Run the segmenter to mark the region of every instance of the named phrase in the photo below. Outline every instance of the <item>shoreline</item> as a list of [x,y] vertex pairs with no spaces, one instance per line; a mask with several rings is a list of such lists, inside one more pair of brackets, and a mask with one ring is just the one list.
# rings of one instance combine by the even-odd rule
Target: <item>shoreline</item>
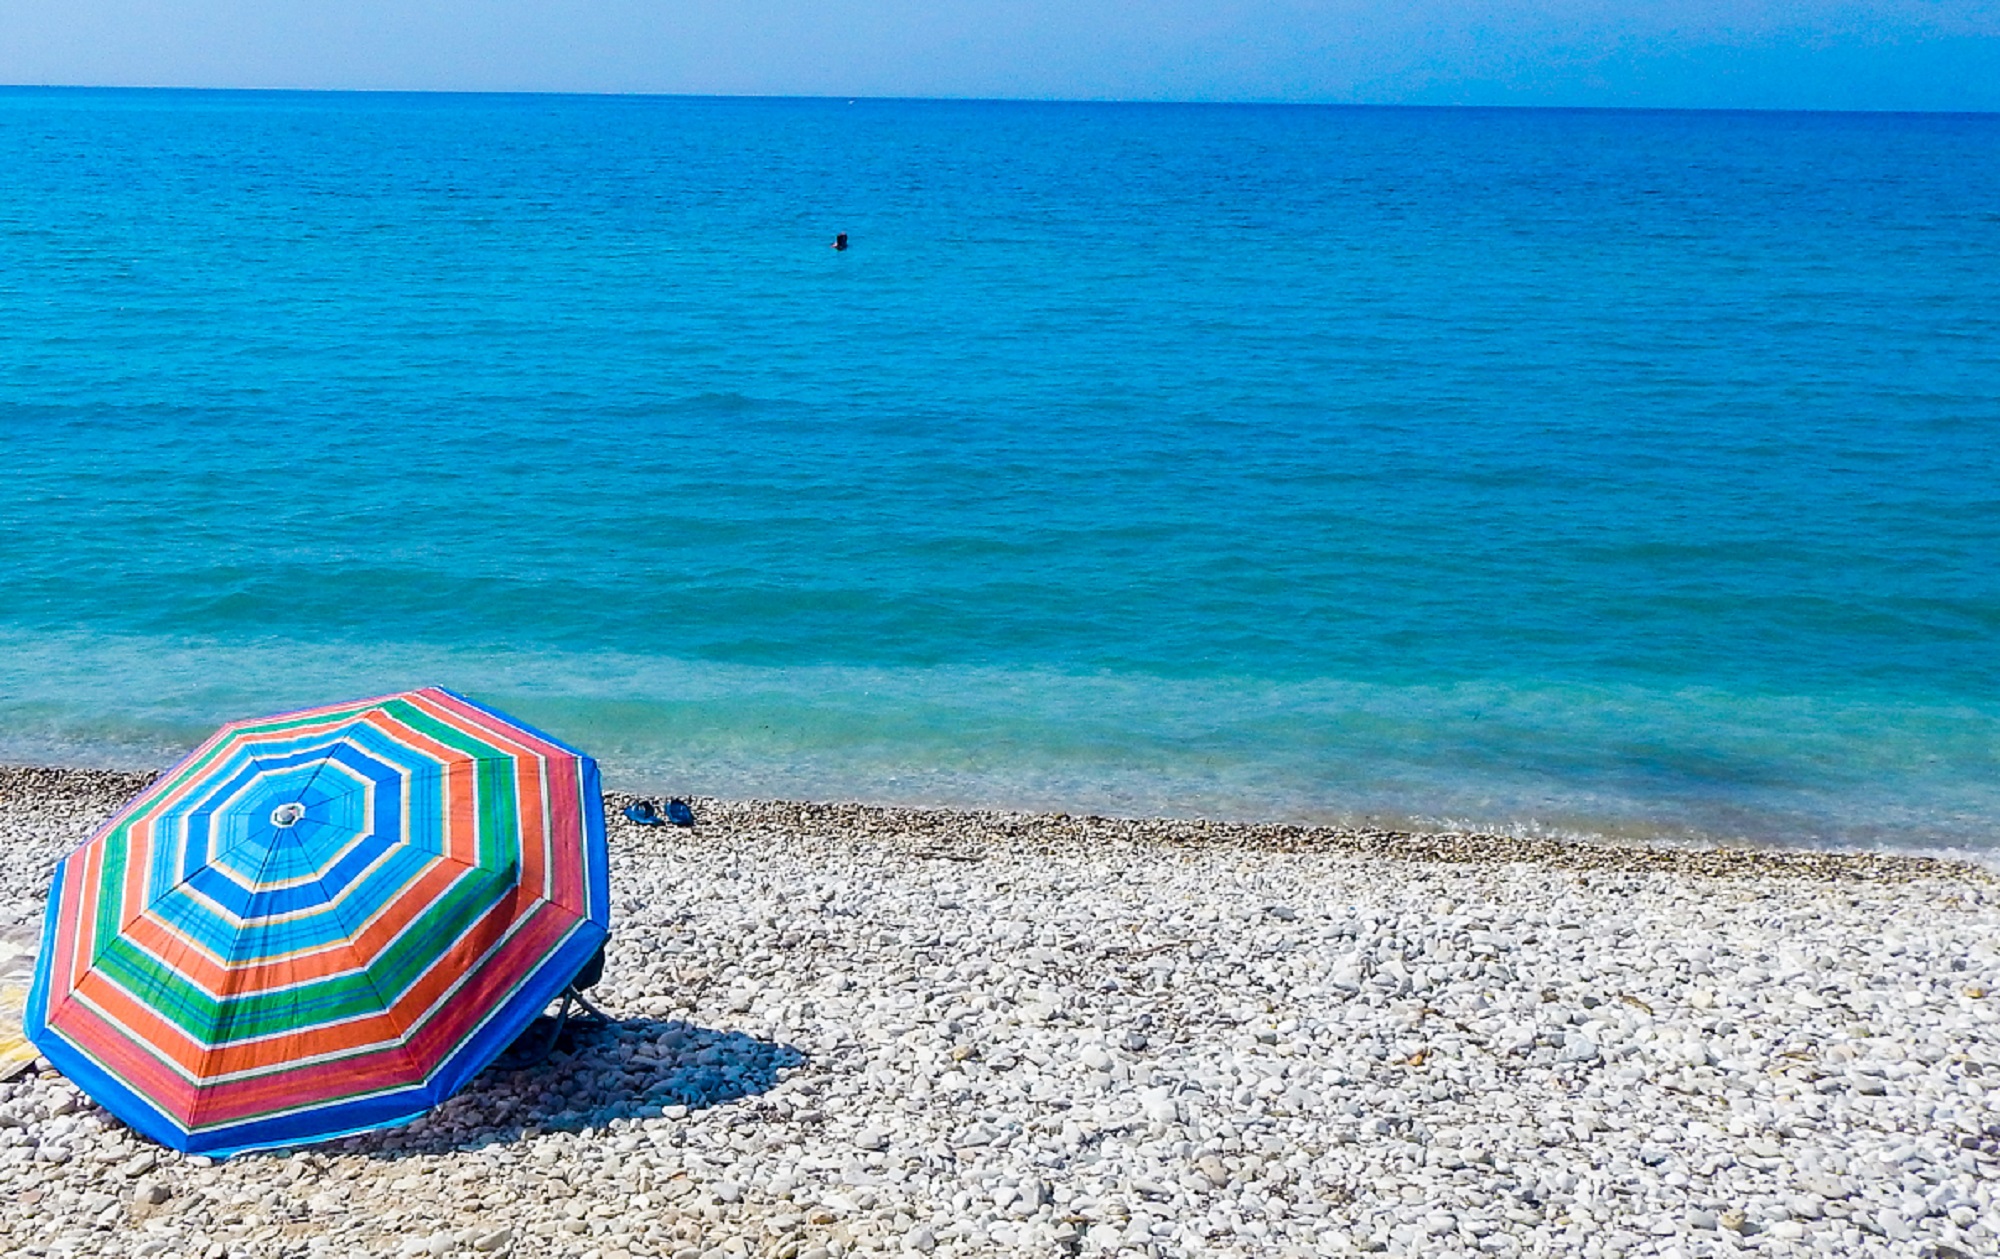
[[[746,799],[685,795],[701,813],[735,825],[784,826],[810,834],[856,832],[887,843],[949,833],[960,843],[1022,842],[1060,845],[1087,834],[1169,847],[1230,848],[1276,853],[1331,852],[1359,858],[1475,865],[1524,863],[1552,868],[1728,877],[1812,878],[1863,882],[1955,877],[2000,884],[2000,873],[1970,858],[1922,851],[1826,848],[1713,840],[1522,836],[1477,829],[1427,829],[1198,818],[1140,817],[1006,809],[755,798]],[[78,791],[130,798],[165,772],[0,764],[0,800],[13,792]],[[669,793],[606,790],[607,809],[613,815],[636,798],[662,799]]]
[[[699,799],[692,830],[641,830],[618,817],[613,793],[611,963],[595,998],[614,1022],[584,1029],[539,1071],[490,1070],[429,1116],[400,1129],[212,1165],[140,1141],[48,1071],[0,1085],[0,1250],[45,1255],[467,1255],[815,1259],[864,1254],[956,1256],[1660,1255],[1992,1253],[2000,1235],[2000,933],[2000,891],[1986,871],[1932,859],[1859,854],[1621,848],[1488,837]],[[38,923],[48,865],[151,775],[0,768],[0,938]]]

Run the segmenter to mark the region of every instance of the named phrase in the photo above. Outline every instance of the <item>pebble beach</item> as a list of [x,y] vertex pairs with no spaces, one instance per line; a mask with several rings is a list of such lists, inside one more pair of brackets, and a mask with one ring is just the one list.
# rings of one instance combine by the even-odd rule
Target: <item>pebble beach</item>
[[[1796,851],[1627,847],[1486,836],[698,799],[693,829],[640,829],[619,818],[612,798],[613,938],[596,1020],[575,1023],[539,1067],[490,1070],[433,1115],[394,1131],[217,1162],[168,1152],[130,1133],[43,1064],[0,1086],[0,1254],[176,1257],[414,1255],[828,1259],[832,1256],[1802,1255],[1967,1256],[2000,1253],[2000,884],[1981,869],[1926,858]],[[105,771],[0,768],[0,977],[16,983],[34,946],[50,866],[150,779]]]

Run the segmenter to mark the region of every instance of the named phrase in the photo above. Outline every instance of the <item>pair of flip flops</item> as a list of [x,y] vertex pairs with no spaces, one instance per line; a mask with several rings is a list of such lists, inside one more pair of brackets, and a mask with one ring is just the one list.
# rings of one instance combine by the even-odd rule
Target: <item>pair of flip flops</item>
[[623,814],[629,820],[641,826],[693,826],[696,820],[691,808],[684,800],[672,799],[659,806],[648,800],[638,800],[624,809]]

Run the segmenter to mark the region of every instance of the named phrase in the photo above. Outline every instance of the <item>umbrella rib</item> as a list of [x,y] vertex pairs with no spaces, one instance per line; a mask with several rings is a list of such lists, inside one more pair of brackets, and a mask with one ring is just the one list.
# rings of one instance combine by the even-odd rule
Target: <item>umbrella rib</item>
[[341,947],[348,953],[382,1013],[384,1020],[395,1032],[396,1053],[403,1061],[412,1084],[421,1084],[425,1077],[418,1064],[410,1054],[407,1042],[407,1029],[400,1024],[392,1013],[392,1007],[376,984],[368,963],[357,948],[354,928],[345,911],[345,903],[328,896],[321,875],[316,872],[313,884],[319,888],[323,901],[339,923],[344,934]]
[[369,714],[379,710],[379,705],[357,711],[343,724],[325,736],[329,741],[325,750],[315,763],[311,774],[298,790],[297,795],[301,799],[313,786],[332,758],[331,753],[332,748],[339,746],[353,727],[362,723]]

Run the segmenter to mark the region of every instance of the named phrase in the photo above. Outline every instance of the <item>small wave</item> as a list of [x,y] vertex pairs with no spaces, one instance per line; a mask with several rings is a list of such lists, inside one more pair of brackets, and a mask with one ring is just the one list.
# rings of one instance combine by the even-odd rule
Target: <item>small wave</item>
[[776,667],[609,653],[532,651],[495,645],[118,637],[0,631],[0,757],[99,766],[159,765],[228,718],[435,682],[463,688],[592,749],[614,784],[639,790],[1240,820],[1380,824],[1657,843],[1741,842],[1816,847],[1983,851],[2000,846],[1992,819],[2000,816],[2000,712],[1868,697],[1785,697],[1518,684],[1398,685],[1331,680],[1169,679],[1138,673],[963,668]]

